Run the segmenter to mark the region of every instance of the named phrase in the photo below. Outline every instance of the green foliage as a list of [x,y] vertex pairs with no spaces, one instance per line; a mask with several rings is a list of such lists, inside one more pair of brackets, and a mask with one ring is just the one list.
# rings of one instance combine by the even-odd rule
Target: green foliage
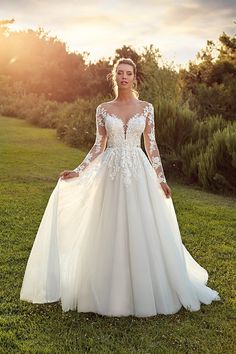
[[[210,86],[204,83],[200,83],[195,89],[195,96],[196,94],[195,100],[196,104],[197,110],[199,117],[204,117],[208,115],[212,115],[221,114],[224,118],[228,120],[232,120],[236,119],[235,112],[236,114],[236,105],[235,101],[236,89],[236,80],[231,80],[234,78],[225,77],[224,82],[219,84],[218,83],[214,83]],[[197,96],[197,102],[196,100]]]
[[164,99],[167,101],[172,100],[179,100],[181,95],[179,81],[177,73],[172,66],[162,61],[162,57],[158,49],[154,48],[152,44],[150,47],[146,47],[140,59],[140,63],[139,64],[143,79],[140,83],[139,88],[140,95],[144,100],[151,101],[155,100]]
[[156,114],[156,129],[157,141],[161,145],[165,146],[164,150],[169,151],[178,155],[180,150],[182,146],[186,144],[193,139],[196,134],[196,113],[190,110],[187,104],[180,105],[180,103],[173,100],[168,100],[164,98],[160,98],[154,102]]
[[204,152],[200,154],[199,159],[199,182],[206,188],[213,190],[219,190],[223,191],[227,189],[236,192],[236,122],[232,124],[229,123],[222,131],[219,130],[215,132],[209,144]]
[[235,320],[235,296],[233,287],[235,272],[235,198],[216,195],[204,192],[194,188],[170,182],[173,193],[173,199],[184,244],[193,256],[209,273],[209,286],[219,291],[223,301],[207,305],[202,305],[199,312],[190,312],[184,309],[173,315],[159,315],[145,318],[125,317],[106,317],[92,313],[62,312],[60,303],[42,304],[31,304],[19,300],[20,290],[27,260],[41,219],[50,195],[56,183],[58,174],[61,170],[73,168],[82,161],[84,153],[63,144],[57,140],[54,130],[37,128],[29,125],[24,121],[0,117],[0,147],[1,153],[0,166],[1,170],[0,181],[0,232],[1,258],[0,269],[1,275],[0,298],[0,353],[7,353],[117,353],[136,354],[151,353],[172,354],[181,353],[212,354],[233,353],[235,348],[234,324]]
[[100,59],[95,63],[91,63],[87,66],[83,75],[78,83],[80,89],[78,93],[78,98],[82,98],[89,99],[96,96],[101,95],[106,96],[112,93],[112,86],[111,81],[107,81],[107,76],[111,70],[111,65],[108,60],[104,59]]
[[83,82],[86,81],[85,72],[86,68],[84,56],[80,54],[70,53],[66,51],[66,45],[55,37],[50,37],[41,27],[36,31],[31,30],[14,32],[10,31],[6,29],[0,32],[0,75],[8,75],[12,80],[21,82],[26,93],[34,93],[39,95],[43,94],[49,99],[60,101],[72,101],[83,93]]
[[[230,145],[227,139],[234,135],[235,125],[227,125],[236,119],[236,39],[223,33],[220,37],[220,48],[213,42],[208,40],[206,48],[197,54],[198,63],[190,62],[189,69],[177,73],[173,66],[164,61],[159,50],[152,45],[145,47],[142,53],[138,54],[134,48],[125,45],[116,50],[114,58],[102,59],[95,63],[85,63],[85,54],[68,53],[66,46],[55,37],[51,37],[42,29],[17,32],[10,32],[7,27],[13,20],[0,22],[0,49],[4,48],[0,55],[0,114],[22,118],[38,126],[56,129],[58,138],[70,145],[87,151],[94,144],[96,128],[95,121],[95,108],[99,103],[113,99],[112,85],[107,80],[107,75],[119,57],[131,57],[136,63],[139,98],[153,103],[156,115],[156,137],[166,175],[178,177],[188,183],[196,183],[208,190],[227,192],[235,192],[234,173],[235,168],[234,164],[235,146],[231,141]],[[224,163],[217,158],[217,154],[224,159]],[[214,58],[215,51],[218,51],[218,58]],[[231,130],[230,135],[226,133],[227,129]],[[224,155],[218,153],[224,150]]]
[[[223,118],[231,121],[236,120],[236,44],[236,37],[235,35],[231,37],[224,33],[219,38],[220,44],[219,48],[213,41],[207,41],[207,47],[198,53],[197,58],[199,62],[198,63],[190,62],[188,70],[184,69],[180,70],[180,76],[182,88],[182,92],[184,99],[189,101],[190,107],[196,109],[200,119],[204,119],[205,116],[210,115],[222,114]],[[215,53],[218,52],[217,58],[215,60]]]
[[7,116],[12,116],[26,119],[28,121],[40,127],[44,128],[46,127],[51,128],[55,128],[57,125],[58,117],[58,113],[61,105],[58,102],[54,101],[45,100],[43,95],[39,96],[32,94],[22,96],[14,95],[7,96],[2,97],[0,108],[1,114]]
[[198,168],[199,154],[204,151],[207,147],[211,140],[213,135],[216,131],[224,129],[228,123],[221,116],[217,115],[215,116],[209,116],[203,121],[194,120],[194,124],[192,133],[190,135],[190,141],[180,147],[179,154],[181,158],[182,164],[182,169],[183,173],[189,182],[198,182]]
[[214,133],[219,130],[223,130],[228,124],[226,120],[225,121],[221,115],[216,115],[214,116],[207,116],[204,121],[196,122],[198,129],[197,139],[201,141],[202,145],[206,147],[208,144]]
[[198,140],[196,143],[191,142],[183,146],[180,153],[182,164],[181,168],[183,173],[186,178],[186,182],[194,183],[198,183],[198,159],[199,153],[202,149],[202,141]]
[[95,111],[98,104],[105,100],[104,98],[99,96],[95,98],[88,101],[87,100],[79,99],[73,103],[69,104],[64,104],[59,113],[58,116],[57,133],[58,137],[68,144],[72,146],[77,147],[84,149],[91,148],[95,141],[96,133],[96,128]]
[[192,182],[196,182],[208,190],[224,192],[229,191],[236,193],[236,123],[226,122],[219,116],[209,118],[204,122],[200,122],[198,125],[198,140],[194,142],[191,142],[183,146],[180,153],[182,158],[182,170],[188,181]]

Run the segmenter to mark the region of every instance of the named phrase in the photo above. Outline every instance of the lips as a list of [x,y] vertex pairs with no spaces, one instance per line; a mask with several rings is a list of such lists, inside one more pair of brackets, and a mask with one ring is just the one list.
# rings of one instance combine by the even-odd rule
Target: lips
[[121,81],[122,84],[127,84],[129,82],[125,81]]

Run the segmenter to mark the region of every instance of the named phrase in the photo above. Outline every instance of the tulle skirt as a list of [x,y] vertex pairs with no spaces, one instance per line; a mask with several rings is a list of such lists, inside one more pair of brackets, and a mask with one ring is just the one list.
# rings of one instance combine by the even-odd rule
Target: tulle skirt
[[[172,314],[177,312],[182,306],[191,311],[199,311],[201,303],[209,304],[214,300],[221,300],[218,292],[207,287],[208,272],[197,263],[183,245],[172,199],[166,197],[157,179],[155,172],[141,148],[137,152],[136,159],[138,163],[137,175],[127,174],[121,167],[112,178],[110,167],[116,163],[112,149],[107,149],[94,160],[78,177],[66,180],[59,179],[50,197],[42,219],[27,264],[19,299],[35,303],[44,303],[61,301],[62,311],[75,310],[82,312],[94,312],[109,316],[126,316],[131,315],[143,317],[159,314]],[[125,178],[130,183],[124,183]]]

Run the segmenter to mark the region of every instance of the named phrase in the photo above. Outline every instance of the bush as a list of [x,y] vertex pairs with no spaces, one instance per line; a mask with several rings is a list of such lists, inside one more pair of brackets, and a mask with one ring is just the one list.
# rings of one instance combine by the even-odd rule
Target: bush
[[223,119],[222,115],[213,115],[211,116],[207,116],[204,121],[198,122],[198,137],[197,135],[198,140],[202,140],[203,145],[205,141],[205,146],[207,146],[214,133],[217,131],[222,130],[228,125],[227,121]]
[[178,155],[180,150],[182,146],[195,139],[196,134],[197,136],[196,117],[196,113],[192,111],[188,108],[187,104],[181,104],[173,100],[160,99],[154,103],[155,107],[156,117],[156,136],[157,140],[163,148],[165,152],[170,153],[174,153]]
[[96,109],[97,105],[106,100],[102,97],[97,97],[89,101],[83,99],[79,99],[73,103],[69,104],[65,104],[61,109],[59,113],[59,118],[57,126],[57,133],[58,137],[64,141],[69,145],[87,150],[89,148],[94,144],[96,135],[96,121],[95,117]]
[[22,96],[13,95],[8,97],[4,96],[1,98],[0,111],[2,115],[16,117],[24,119],[40,127],[45,128],[56,128],[58,119],[58,113],[61,104],[55,101],[50,101],[45,99],[44,96],[38,96],[34,94],[30,94]]
[[219,130],[215,132],[210,143],[207,147],[205,152],[200,154],[199,159],[199,163],[198,178],[201,185],[207,189],[210,189],[214,191],[223,191],[227,190],[236,191],[236,122],[230,123],[221,131]]
[[186,178],[186,181],[198,183],[206,189],[214,191],[236,191],[236,123],[226,122],[220,117],[211,117],[205,123],[201,122],[199,125],[199,139],[194,143],[192,142],[183,146],[181,150],[182,164],[182,170]]
[[236,89],[236,82],[231,77],[231,81],[229,78],[227,86],[225,82],[220,84],[214,83],[210,86],[208,86],[204,83],[199,84],[196,88],[195,94],[197,111],[200,117],[204,117],[207,115],[214,115],[219,114],[223,115],[224,119],[231,120],[236,120],[235,113],[235,100],[234,100]]
[[[156,139],[160,152],[166,176],[170,176],[183,179],[187,182],[196,183],[209,190],[216,191],[236,190],[235,162],[236,146],[235,125],[223,119],[221,115],[208,116],[199,121],[196,111],[192,111],[186,103],[181,103],[180,99],[169,98],[162,95],[150,100],[153,104],[155,109]],[[90,100],[78,99],[73,103],[49,101],[43,96],[32,94],[25,95],[17,93],[17,89],[12,91],[12,95],[3,94],[10,90],[10,86],[8,80],[2,87],[3,92],[0,96],[0,112],[4,115],[23,118],[40,127],[56,128],[58,137],[68,144],[86,151],[91,148],[95,141],[96,134],[95,111],[98,104],[111,99],[111,97],[97,96]],[[143,139],[141,145],[144,149]]]
[[182,171],[185,177],[186,182],[195,183],[199,182],[198,181],[198,162],[200,150],[201,152],[203,148],[202,143],[202,141],[198,140],[196,143],[191,142],[183,146],[180,153],[182,164]]

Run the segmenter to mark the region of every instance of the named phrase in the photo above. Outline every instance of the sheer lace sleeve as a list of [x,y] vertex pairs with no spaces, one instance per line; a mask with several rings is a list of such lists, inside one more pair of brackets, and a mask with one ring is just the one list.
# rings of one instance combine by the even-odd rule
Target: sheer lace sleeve
[[74,171],[79,173],[85,169],[94,159],[104,151],[106,145],[107,139],[107,134],[104,121],[104,118],[101,111],[101,103],[96,109],[96,137],[94,145],[92,147],[84,159],[79,166],[74,169]]
[[166,184],[166,179],[164,173],[163,167],[162,166],[161,159],[155,136],[155,127],[154,112],[154,108],[152,104],[150,102],[149,106],[145,129],[143,133],[144,139],[144,146],[151,164],[155,170],[158,178],[159,182],[165,182]]

